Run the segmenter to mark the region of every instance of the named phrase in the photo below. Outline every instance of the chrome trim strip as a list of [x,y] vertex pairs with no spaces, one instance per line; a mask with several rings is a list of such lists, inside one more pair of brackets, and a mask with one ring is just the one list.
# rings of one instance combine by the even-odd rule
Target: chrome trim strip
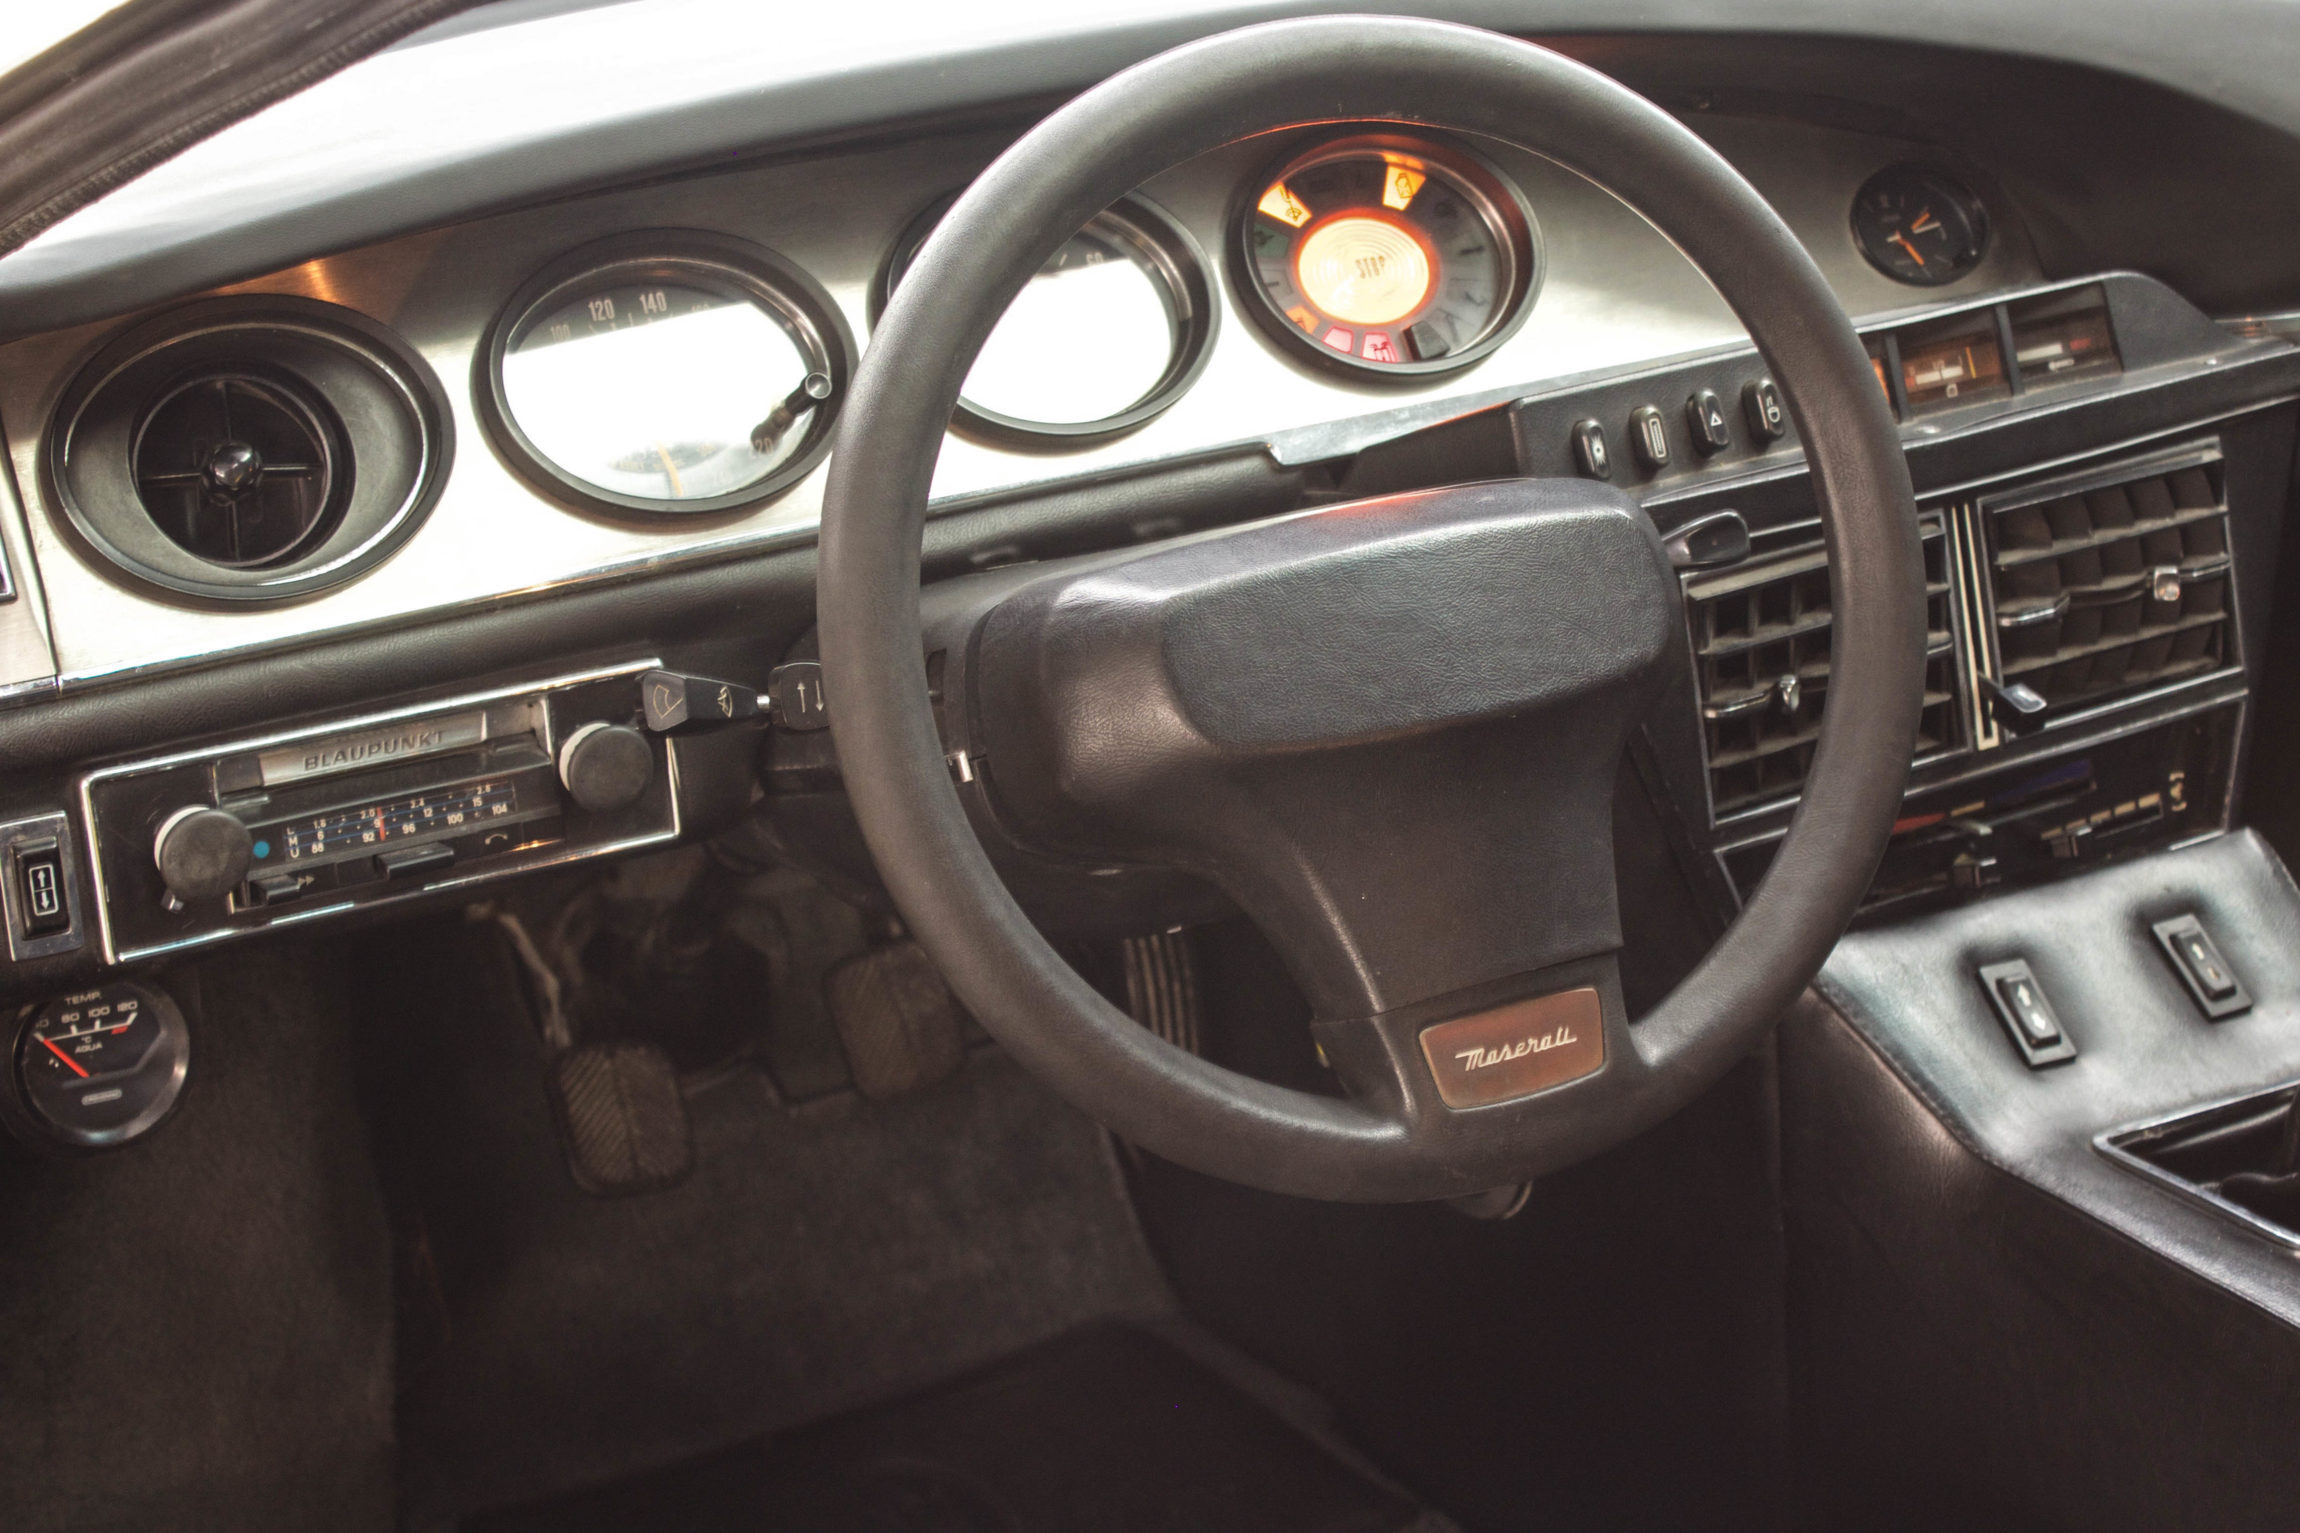
[[2095,1134],[2091,1142],[2094,1149],[2112,1163],[2137,1174],[2197,1206],[2234,1221],[2295,1252],[2300,1252],[2300,1232],[2292,1231],[2145,1160],[2115,1143],[2221,1110],[2285,1094],[2300,1094],[2300,1078],[2265,1088],[2247,1091]]

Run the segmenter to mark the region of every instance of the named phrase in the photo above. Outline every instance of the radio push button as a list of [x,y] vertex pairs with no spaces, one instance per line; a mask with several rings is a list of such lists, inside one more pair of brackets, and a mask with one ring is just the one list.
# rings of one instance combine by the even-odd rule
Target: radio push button
[[452,864],[456,855],[453,847],[437,842],[419,846],[396,849],[378,854],[373,861],[386,880],[397,880],[416,877]]

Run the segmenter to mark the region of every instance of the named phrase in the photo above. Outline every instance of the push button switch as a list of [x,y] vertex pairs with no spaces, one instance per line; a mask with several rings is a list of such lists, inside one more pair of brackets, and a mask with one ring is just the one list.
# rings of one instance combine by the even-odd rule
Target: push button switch
[[1783,437],[1787,430],[1786,414],[1776,387],[1771,378],[1750,381],[1743,389],[1743,408],[1753,434],[1760,442],[1773,442]]
[[2074,1058],[2076,1052],[2046,994],[2027,962],[2017,959],[1984,966],[1979,971],[1980,980],[1991,1005],[2026,1064],[2035,1069]]
[[1730,428],[1724,408],[1715,392],[1703,389],[1689,397],[1685,407],[1689,431],[1697,450],[1704,456],[1711,456],[1731,446],[1732,440]]
[[2198,1006],[2210,1020],[2218,1021],[2251,1008],[2252,1000],[2201,923],[2192,913],[2153,924],[2152,932]]
[[1605,431],[1601,423],[1593,419],[1583,419],[1572,428],[1572,444],[1576,465],[1583,476],[1599,480],[1611,479],[1612,461]]
[[446,867],[455,861],[455,848],[443,843],[432,843],[426,845],[397,849],[379,854],[372,860],[386,880],[412,879]]
[[1665,421],[1659,409],[1651,405],[1637,407],[1630,416],[1629,427],[1634,452],[1640,465],[1649,471],[1658,471],[1668,466],[1670,459],[1670,450]]

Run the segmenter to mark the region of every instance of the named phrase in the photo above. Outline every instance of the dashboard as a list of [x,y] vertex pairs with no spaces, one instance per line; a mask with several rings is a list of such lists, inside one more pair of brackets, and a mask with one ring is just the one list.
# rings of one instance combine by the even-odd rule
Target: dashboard
[[[54,276],[77,239],[70,224],[0,266],[0,419],[11,473],[0,478],[0,691],[33,741],[6,764],[0,870],[16,984],[431,897],[758,818],[782,854],[846,889],[870,888],[810,669],[811,551],[832,435],[859,356],[950,201],[1046,104],[1012,97],[944,121],[883,120],[825,143],[757,139],[737,154],[558,184],[550,194],[110,306]],[[970,374],[934,475],[927,573],[950,579],[1403,489],[1523,474],[1605,478],[1642,502],[1680,563],[1686,664],[1632,750],[1644,860],[1624,889],[1683,884],[1708,931],[1731,919],[1793,816],[1829,688],[1827,566],[1794,421],[1734,316],[1672,245],[1601,187],[1515,148],[1391,123],[1333,123],[1237,143],[1158,175],[1077,232],[1020,296]],[[2233,823],[2269,624],[2300,374],[2285,318],[2216,314],[2162,276],[2119,268],[2114,238],[2079,238],[2030,165],[1898,105],[1679,84],[1759,67],[1740,50],[1581,51],[1647,82],[1768,198],[1819,265],[1867,345],[1919,487],[1931,613],[1926,709],[1907,809],[1870,900],[1874,918],[2216,833]],[[1007,847],[1009,868],[1060,921],[1121,932],[1153,910],[1219,907],[1148,872],[1082,884]],[[508,57],[517,25],[423,45]],[[184,188],[162,174],[145,194],[155,239]]]
[[[117,322],[73,327],[0,346],[0,407],[23,504],[10,551],[26,579],[9,684],[77,686],[700,558],[806,540],[819,512],[824,452],[844,384],[893,278],[938,209],[1011,135],[993,129],[687,178],[428,232],[236,283],[124,331]],[[938,509],[1243,448],[1291,465],[1331,460],[1562,381],[1735,344],[1739,326],[1689,262],[1611,196],[1551,164],[1503,147],[1388,133],[1315,131],[1235,146],[1157,178],[1069,245],[985,350],[935,476]],[[355,460],[339,507],[321,477],[270,480],[262,496],[309,499],[309,513],[271,511],[281,543],[199,553],[197,528],[150,536],[174,517],[125,449],[179,429],[158,406],[138,412],[149,376],[268,368],[308,380],[280,397],[289,463],[321,458],[328,433],[289,418],[372,422],[378,439]],[[2038,267],[2009,219],[1938,282],[1913,286],[1862,252],[1852,233],[1855,204],[1877,176],[1923,161],[1923,146],[1821,129],[1726,121],[1704,126],[1805,237],[1855,315],[1884,315],[1942,295],[2033,283]],[[1382,296],[1340,287],[1339,264],[1394,257],[1415,288]],[[1401,176],[1428,177],[1402,210],[1383,205],[1381,177],[1393,159]],[[321,366],[335,372],[364,394],[322,398]],[[1297,184],[1305,205],[1263,211]]]

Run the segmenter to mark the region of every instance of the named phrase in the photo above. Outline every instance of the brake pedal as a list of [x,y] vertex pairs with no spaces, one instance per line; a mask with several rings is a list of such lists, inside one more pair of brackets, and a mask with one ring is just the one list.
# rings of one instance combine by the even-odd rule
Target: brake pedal
[[964,1059],[964,1042],[957,1002],[937,969],[916,942],[904,941],[877,948],[836,966],[825,978],[825,992],[856,1088],[867,1098],[880,1100],[904,1094],[955,1073]]
[[571,1174],[580,1188],[596,1196],[617,1196],[660,1189],[683,1179],[693,1164],[692,1135],[683,1097],[669,1056],[651,1042],[590,1042],[557,1054],[550,1063],[550,1074]]

